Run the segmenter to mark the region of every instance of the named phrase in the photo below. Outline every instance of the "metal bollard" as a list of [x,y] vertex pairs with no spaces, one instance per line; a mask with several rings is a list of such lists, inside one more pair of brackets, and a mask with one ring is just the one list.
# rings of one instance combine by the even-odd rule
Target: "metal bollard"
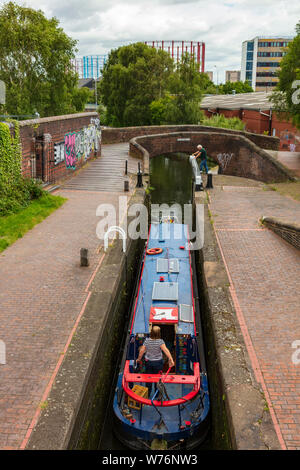
[[137,183],[136,187],[140,188],[143,187],[142,174],[141,170],[140,169],[140,163],[138,163],[137,181]]
[[129,180],[124,180],[124,192],[128,192],[129,190]]
[[206,187],[207,189],[212,188],[213,188],[212,179],[212,174],[210,171],[207,175],[207,183]]
[[88,253],[88,249],[84,248],[81,248],[80,251],[80,266],[89,266]]
[[126,160],[125,163],[125,175],[129,174],[128,173],[128,160]]

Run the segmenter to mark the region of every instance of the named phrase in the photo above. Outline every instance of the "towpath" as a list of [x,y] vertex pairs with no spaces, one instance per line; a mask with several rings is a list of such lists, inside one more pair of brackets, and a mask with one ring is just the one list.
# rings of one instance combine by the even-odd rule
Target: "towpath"
[[[119,196],[124,196],[123,188],[125,161],[128,157],[128,144],[103,145],[101,158],[91,162],[55,193],[68,199],[64,205],[11,246],[0,255],[0,340],[6,344],[6,364],[0,364],[0,449],[16,449],[25,447],[40,411],[46,405],[48,394],[71,338],[84,311],[91,281],[103,259],[102,241],[96,237],[96,227],[100,219],[96,215],[96,209],[100,204],[111,203],[118,209]],[[84,268],[79,266],[79,254],[81,246],[89,249],[90,266]],[[129,170],[136,173],[139,161],[129,158]]]
[[277,235],[259,224],[259,219],[263,216],[271,216],[300,224],[300,203],[281,195],[274,191],[266,191],[263,185],[254,181],[218,175],[214,177],[214,189],[210,190],[210,207],[214,228],[229,277],[238,318],[245,341],[248,345],[248,350],[254,372],[263,389],[280,443],[283,449],[300,449],[300,364],[295,364],[295,340],[300,344],[300,291],[299,287],[300,271],[300,252]]

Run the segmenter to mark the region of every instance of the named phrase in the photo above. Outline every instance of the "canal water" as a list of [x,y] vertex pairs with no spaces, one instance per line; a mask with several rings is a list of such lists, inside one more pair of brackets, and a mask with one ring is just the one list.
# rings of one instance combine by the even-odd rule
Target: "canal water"
[[[150,186],[151,204],[158,204],[160,205],[164,203],[169,205],[180,204],[183,215],[184,204],[189,204],[192,200],[192,186],[193,174],[191,165],[189,161],[188,155],[182,154],[168,154],[155,157],[150,160]],[[112,391],[109,404],[107,410],[107,415],[102,429],[103,429],[99,444],[99,449],[106,450],[124,450],[126,449],[115,437],[113,433],[112,414],[112,404],[119,364],[116,369],[116,373],[114,378],[112,378]],[[201,448],[209,449],[211,445],[207,441]],[[128,329],[126,326],[123,341],[123,348]],[[123,351],[121,348],[118,364],[121,362]]]

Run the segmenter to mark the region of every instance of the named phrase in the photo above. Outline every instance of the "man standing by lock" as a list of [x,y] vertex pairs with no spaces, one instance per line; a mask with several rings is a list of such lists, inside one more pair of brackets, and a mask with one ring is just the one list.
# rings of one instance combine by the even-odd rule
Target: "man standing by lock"
[[207,175],[209,171],[207,164],[207,153],[205,149],[203,148],[201,144],[200,144],[196,146],[198,150],[192,155],[198,159],[199,157],[201,161],[200,164],[200,171],[202,171],[203,167],[205,168]]

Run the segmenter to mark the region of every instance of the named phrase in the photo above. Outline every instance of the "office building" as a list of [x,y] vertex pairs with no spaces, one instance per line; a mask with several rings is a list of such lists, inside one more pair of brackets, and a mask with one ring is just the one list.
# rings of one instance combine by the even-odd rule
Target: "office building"
[[236,82],[241,80],[241,71],[226,71],[225,74],[225,79],[226,83],[227,81],[232,82]]
[[243,42],[242,47],[241,81],[248,81],[249,83],[255,91],[272,91],[278,82],[278,78],[276,74],[280,66],[280,62],[285,54],[286,53],[285,49],[293,38],[289,37],[288,38],[280,37],[275,38],[265,37],[255,37],[254,39]]
[[204,73],[206,73],[211,81],[213,81],[213,71],[207,71]]
[[74,69],[78,75],[80,79],[87,79],[92,78],[97,79],[101,76],[103,67],[108,59],[108,54],[103,55],[85,56],[73,59],[72,64]]

